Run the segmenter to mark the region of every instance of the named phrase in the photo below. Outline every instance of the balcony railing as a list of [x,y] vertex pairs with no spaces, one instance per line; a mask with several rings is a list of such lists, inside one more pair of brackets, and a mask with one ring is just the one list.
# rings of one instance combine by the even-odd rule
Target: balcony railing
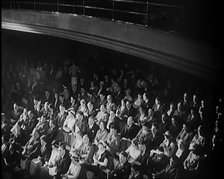
[[147,27],[159,28],[160,30],[180,32],[182,28],[184,13],[184,6],[181,0],[54,0],[50,1],[42,0],[32,0],[28,1],[22,0],[6,0],[1,2],[3,10],[4,9],[23,10],[42,11],[62,13],[67,13],[88,16],[97,17],[114,21],[119,21],[141,25]]

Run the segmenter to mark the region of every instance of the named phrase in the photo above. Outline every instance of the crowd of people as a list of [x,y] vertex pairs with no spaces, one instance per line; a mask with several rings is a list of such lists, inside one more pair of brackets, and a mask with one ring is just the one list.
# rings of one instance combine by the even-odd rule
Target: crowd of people
[[167,79],[160,80],[157,73],[153,73],[156,69],[147,77],[136,65],[131,67],[126,63],[111,69],[110,65],[104,68],[99,66],[93,69],[76,63],[71,60],[67,60],[57,67],[47,62],[37,63],[27,61],[11,64],[3,63],[3,68],[2,111],[1,115],[2,143],[2,178],[61,178],[65,179],[86,178],[102,178],[115,179],[119,178],[130,179],[175,178],[201,178],[209,174],[214,175],[221,171],[215,161],[219,160],[222,141],[223,103],[221,93],[200,95],[204,89],[191,90],[193,91],[175,89],[178,85],[174,85],[175,81]]

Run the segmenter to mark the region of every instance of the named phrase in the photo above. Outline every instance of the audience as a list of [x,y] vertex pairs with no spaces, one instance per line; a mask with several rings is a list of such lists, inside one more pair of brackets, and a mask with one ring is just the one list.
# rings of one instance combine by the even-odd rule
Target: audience
[[[170,178],[203,177],[203,166],[208,166],[213,156],[217,157],[216,149],[222,145],[222,130],[221,125],[223,117],[223,105],[221,97],[217,97],[209,90],[210,94],[198,95],[196,87],[189,91],[184,88],[177,95],[171,91],[178,91],[175,81],[161,77],[157,68],[149,68],[149,72],[140,69],[134,65],[122,64],[112,69],[104,67],[94,70],[82,64],[74,64],[71,60],[66,62],[60,67],[47,62],[43,64],[30,62],[18,63],[17,67],[7,63],[12,74],[7,76],[9,82],[8,86],[12,87],[6,95],[8,99],[5,104],[1,113],[2,145],[2,169],[4,178],[20,176],[28,179],[30,175],[39,178],[86,178],[92,177],[116,179],[121,178],[143,178],[147,179],[156,178]],[[207,132],[206,129],[214,129]],[[8,92],[4,88],[4,93]]]

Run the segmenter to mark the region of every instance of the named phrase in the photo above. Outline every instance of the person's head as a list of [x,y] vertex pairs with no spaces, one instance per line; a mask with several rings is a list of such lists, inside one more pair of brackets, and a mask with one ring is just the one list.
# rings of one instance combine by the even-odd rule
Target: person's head
[[5,113],[1,113],[1,121],[4,122],[6,121],[6,117]]
[[143,96],[143,100],[146,101],[150,98],[149,97],[148,93],[144,93]]
[[171,139],[171,135],[169,131],[166,131],[164,134],[165,139],[171,140],[169,139]]
[[151,132],[153,135],[157,135],[156,134],[158,130],[158,127],[156,123],[153,123],[151,127]]
[[59,107],[59,111],[63,113],[64,111],[65,113],[65,107],[62,103]]
[[111,95],[107,95],[107,102],[112,102],[112,96]]
[[111,123],[110,126],[110,131],[112,134],[116,134],[117,133],[117,129],[114,123]]
[[63,156],[64,155],[66,150],[66,146],[65,142],[60,142],[59,144],[58,151],[60,156]]
[[144,141],[140,141],[138,145],[139,149],[142,151],[146,150],[146,143]]
[[80,78],[80,84],[83,85],[84,85],[84,81],[85,83],[84,78]]
[[102,102],[105,98],[105,95],[101,93],[100,94],[100,99]]
[[44,104],[44,108],[47,112],[48,108],[48,104],[50,103],[46,102]]
[[139,139],[135,138],[133,139],[132,140],[131,144],[134,148],[138,149],[138,140]]
[[89,138],[87,134],[86,133],[83,137],[83,142],[84,144],[88,144],[89,142]]
[[50,119],[49,121],[49,125],[51,129],[52,128],[56,126],[56,123],[54,119]]
[[173,102],[171,102],[170,105],[170,109],[174,110],[175,106]]
[[19,110],[18,109],[18,106],[15,102],[13,105],[14,112],[15,111]]
[[126,107],[129,109],[131,106],[131,102],[129,101],[126,102]]
[[86,104],[85,100],[83,98],[80,102],[81,107],[82,106],[85,106]]
[[115,116],[115,111],[111,110],[110,113],[110,118],[114,118]]
[[40,138],[41,145],[46,145],[47,143],[46,139],[47,141],[46,135],[42,135]]
[[142,94],[138,93],[138,99],[142,99]]
[[162,123],[166,123],[168,118],[166,113],[163,113],[161,117]]
[[77,111],[76,115],[75,116],[77,120],[83,120],[83,112],[81,111]]
[[100,130],[104,130],[106,125],[107,124],[103,121],[101,121],[99,125]]
[[87,104],[87,106],[88,110],[92,110],[93,108],[93,104],[90,100]]
[[103,112],[107,111],[106,110],[105,106],[102,104],[100,107],[100,111]]
[[94,125],[94,117],[92,116],[91,115],[88,119],[88,125],[90,126]]
[[178,102],[177,106],[177,110],[180,111],[182,110],[182,103],[180,102]]
[[64,100],[64,98],[63,94],[60,94],[59,96],[59,100],[62,104]]
[[73,103],[75,103],[75,99],[72,95],[70,98],[70,102]]
[[160,99],[161,98],[157,97],[155,99],[155,104],[157,105],[161,103]]
[[128,158],[128,154],[124,151],[122,151],[119,155],[119,159],[120,163],[125,163],[126,162]]
[[100,88],[103,88],[104,84],[103,80],[102,82],[101,80],[99,84]]
[[151,117],[153,116],[154,112],[152,108],[149,108],[148,111],[148,116]]
[[185,92],[183,97],[185,102],[186,101],[188,100],[188,96],[187,92]]
[[195,93],[192,98],[193,103],[196,104],[197,102],[197,97]]
[[127,125],[130,126],[134,123],[134,121],[132,116],[129,116],[127,120]]
[[35,128],[34,128],[31,135],[34,139],[37,139],[41,136],[40,135],[37,129]]
[[172,125],[175,125],[173,126],[177,125],[177,118],[178,117],[174,116],[171,118],[171,121]]
[[50,97],[50,92],[47,90],[45,90],[45,97],[48,98]]
[[32,111],[30,110],[29,109],[28,114],[29,119],[32,119],[34,115]]

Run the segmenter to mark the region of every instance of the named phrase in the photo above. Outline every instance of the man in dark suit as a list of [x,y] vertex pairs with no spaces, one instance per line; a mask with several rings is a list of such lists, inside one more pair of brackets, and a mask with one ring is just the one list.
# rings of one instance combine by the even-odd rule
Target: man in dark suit
[[64,143],[59,143],[59,149],[58,147],[59,155],[59,161],[58,159],[56,163],[57,169],[57,173],[54,177],[55,179],[59,179],[63,178],[60,176],[64,174],[68,171],[71,161],[71,160],[69,156],[69,152],[66,148],[66,144]]
[[53,141],[56,137],[58,128],[56,126],[56,121],[52,119],[49,121],[49,127],[50,127],[46,134],[46,139],[47,143],[52,143]]
[[131,143],[131,140],[136,137],[137,134],[140,128],[135,124],[134,123],[133,117],[131,116],[129,117],[128,118],[126,126],[124,126],[123,130],[121,132],[121,136],[120,151],[126,150],[128,146],[128,143]]
[[127,159],[128,158],[128,154],[124,151],[119,154],[119,162],[118,164],[113,171],[111,171],[110,175],[109,173],[109,178],[112,179],[118,179],[122,178],[124,179],[128,179],[129,175],[131,171],[131,166]]
[[99,128],[99,126],[95,123],[94,118],[93,116],[90,116],[88,120],[87,134],[90,140],[90,143],[93,143],[94,140],[97,132]]

